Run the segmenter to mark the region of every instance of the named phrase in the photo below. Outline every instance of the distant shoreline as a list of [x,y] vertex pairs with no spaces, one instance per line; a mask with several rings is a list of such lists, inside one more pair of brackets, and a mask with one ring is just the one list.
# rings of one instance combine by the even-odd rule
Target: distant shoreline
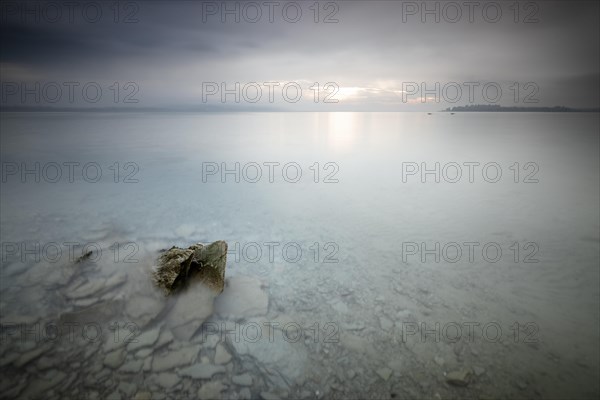
[[507,107],[496,105],[470,105],[466,106],[460,106],[447,108],[441,112],[566,112],[570,113],[587,112],[600,112],[600,108],[573,108],[561,106],[547,107]]

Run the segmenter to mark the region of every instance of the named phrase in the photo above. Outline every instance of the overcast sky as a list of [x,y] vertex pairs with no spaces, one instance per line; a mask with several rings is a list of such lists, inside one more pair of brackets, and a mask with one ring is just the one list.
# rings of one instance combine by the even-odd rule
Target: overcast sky
[[[26,105],[96,107],[140,107],[299,110],[340,110],[391,111],[436,110],[452,106],[483,103],[500,105],[599,107],[599,7],[597,1],[519,2],[518,14],[512,1],[474,2],[470,7],[463,0],[456,2],[350,1],[316,2],[205,2],[179,1],[121,2],[117,15],[112,2],[87,2],[74,8],[59,0],[51,6],[41,2],[2,2],[0,63],[2,86],[2,105]],[[222,84],[234,91],[239,81],[239,104],[232,93],[221,99]],[[436,13],[421,15],[424,8],[438,10],[439,22],[435,22]],[[39,99],[27,90],[35,87],[39,83]],[[319,97],[315,103],[314,82],[319,84]],[[263,95],[255,104],[257,86]],[[424,95],[422,83],[430,90]],[[103,94],[94,95],[99,86]],[[222,15],[225,8],[234,12]],[[69,99],[69,85],[74,97]],[[123,103],[127,99],[138,103]]]

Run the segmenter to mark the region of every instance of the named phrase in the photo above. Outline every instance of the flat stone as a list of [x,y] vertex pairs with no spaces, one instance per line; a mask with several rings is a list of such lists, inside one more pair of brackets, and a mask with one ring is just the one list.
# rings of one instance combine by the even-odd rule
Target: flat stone
[[182,376],[190,377],[194,379],[209,379],[213,376],[218,373],[222,373],[226,371],[225,367],[199,363],[180,370],[179,369],[178,374]]
[[151,371],[152,369],[152,364],[153,356],[152,358],[151,356],[144,359],[144,364],[142,370],[146,372],[147,371]]
[[[86,308],[72,312],[67,312],[60,315],[60,324],[75,323],[79,323],[80,325],[89,324],[96,324],[115,320],[117,316],[121,315],[123,310],[123,302],[120,300],[107,300]],[[106,335],[112,338],[112,335]]]
[[66,372],[58,371],[51,371],[42,376],[31,380],[27,382],[27,386],[22,394],[22,398],[39,398],[48,391],[63,381],[67,376]]
[[136,295],[128,300],[125,305],[125,311],[131,322],[136,323],[140,328],[144,326],[158,315],[163,309],[166,303],[160,299],[152,297],[140,295]]
[[169,312],[167,318],[167,325],[173,328],[193,322],[196,324],[196,329],[200,327],[201,323],[213,314],[213,303],[216,295],[214,291],[209,288],[202,285],[197,285],[187,290],[175,295],[176,302]]
[[47,351],[49,350],[49,346],[40,346],[30,351],[23,354],[17,359],[12,363],[17,367],[21,367],[25,365],[39,357]]
[[226,317],[232,317],[236,318],[258,316],[265,315],[268,310],[268,293],[263,289],[261,281],[253,277],[241,276],[235,276],[227,281],[226,287],[221,295],[215,300],[215,309],[219,315]]
[[138,351],[135,355],[135,357],[140,359],[144,359],[151,355],[153,353],[153,349],[148,348],[144,348],[144,349]]
[[469,368],[462,368],[462,369],[454,371],[449,372],[446,376],[446,382],[452,385],[457,386],[466,386],[469,384],[469,380],[472,372]]
[[442,357],[436,356],[434,356],[434,359],[435,363],[439,366],[443,366],[445,362],[445,361]]
[[127,275],[122,273],[116,273],[109,277],[106,281],[103,290],[104,292],[113,290],[118,287],[125,283],[127,280]]
[[161,371],[170,370],[176,367],[179,367],[191,364],[194,360],[198,352],[198,347],[191,346],[193,347],[187,347],[174,351],[170,351],[163,355],[158,355],[153,358],[152,366],[152,370],[157,371]]
[[215,364],[227,364],[232,358],[232,357],[222,344],[218,344],[220,345],[217,345],[214,359]]
[[221,382],[217,381],[218,382],[208,382],[202,385],[200,389],[198,390],[197,395],[200,400],[212,400],[220,398],[221,392],[226,388]]
[[391,377],[393,370],[387,367],[384,367],[377,369],[376,372],[384,381],[386,381]]
[[270,392],[262,391],[260,394],[261,399],[266,400],[280,400],[282,397],[277,394]]
[[483,367],[475,366],[473,368],[473,372],[474,372],[476,376],[480,376],[484,374],[485,373],[485,369]]
[[137,389],[136,385],[131,383],[121,381],[118,386],[118,390],[123,393],[124,393],[127,398],[131,398],[136,391]]
[[122,398],[121,394],[117,391],[115,391],[111,393],[105,398],[108,400],[121,400]]
[[189,342],[194,336],[196,332],[202,324],[202,321],[198,320],[194,320],[196,321],[191,321],[185,324],[172,327],[170,330],[172,332],[172,336],[179,341],[184,342]]
[[251,356],[270,370],[275,371],[268,377],[279,387],[287,387],[294,384],[302,385],[306,377],[309,373],[310,367],[310,363],[308,359],[307,349],[302,341],[293,342],[285,339],[283,334],[277,334],[273,336],[274,340],[270,340],[269,331],[269,327],[258,322],[250,320],[262,328],[260,339],[255,341],[246,340],[242,339],[237,341],[227,338],[228,345],[235,353],[239,357]]
[[134,398],[134,400],[151,400],[152,398],[152,393],[147,391],[141,391],[137,392]]
[[252,386],[253,382],[252,376],[251,375],[246,373],[247,374],[237,375],[232,378],[232,382],[237,385],[242,386]]
[[171,343],[174,339],[173,335],[172,334],[169,330],[165,329],[163,329],[161,333],[157,342],[155,343],[154,348],[159,348],[167,344]]
[[77,288],[66,293],[66,297],[70,299],[78,299],[88,297],[98,293],[103,290],[106,282],[106,280],[100,278],[86,283],[78,287]]
[[144,347],[149,347],[153,345],[157,341],[160,334],[160,327],[158,327],[142,333],[142,334],[135,338],[128,344],[127,349],[131,352]]
[[172,388],[179,383],[180,379],[175,373],[162,373],[157,375],[154,381],[159,385],[163,387],[164,388],[168,389]]
[[139,372],[142,368],[143,364],[143,360],[134,360],[122,365],[119,369],[120,372],[131,373],[135,373]]
[[122,349],[118,349],[107,354],[104,359],[103,364],[111,368],[115,369],[120,366],[123,362],[125,358],[126,352]]

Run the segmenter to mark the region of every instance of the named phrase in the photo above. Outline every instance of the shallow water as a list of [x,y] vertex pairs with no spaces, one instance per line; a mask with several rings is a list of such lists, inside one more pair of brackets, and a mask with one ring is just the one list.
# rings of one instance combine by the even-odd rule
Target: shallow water
[[[290,113],[164,114],[7,113],[2,115],[1,142],[2,329],[1,386],[11,397],[134,397],[151,393],[152,398],[214,397],[365,398],[598,397],[598,356],[600,219],[598,114],[534,113]],[[150,284],[149,272],[161,249],[223,239],[228,241],[227,286],[214,309],[204,296],[166,299]],[[431,170],[440,162],[439,184],[434,174],[405,174],[423,163]],[[462,369],[468,371],[464,387],[449,378]],[[73,259],[92,249],[92,259],[77,263]],[[239,173],[220,175],[223,166],[233,170],[239,162]]]

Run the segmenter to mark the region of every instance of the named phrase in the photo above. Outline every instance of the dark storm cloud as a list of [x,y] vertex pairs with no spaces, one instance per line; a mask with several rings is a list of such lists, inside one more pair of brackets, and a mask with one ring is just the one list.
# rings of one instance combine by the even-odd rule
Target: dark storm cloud
[[[257,23],[233,23],[230,15],[227,23],[221,23],[220,15],[204,15],[202,2],[154,2],[138,2],[134,23],[115,23],[107,2],[103,4],[103,19],[91,24],[76,15],[74,23],[63,21],[51,23],[4,12],[2,17],[0,58],[3,80],[23,80],[84,79],[109,82],[118,80],[139,82],[147,105],[198,103],[202,82],[255,82],[276,81],[335,82],[340,86],[343,103],[367,110],[397,108],[403,82],[495,82],[510,86],[511,82],[534,82],[539,85],[540,103],[544,105],[567,105],[579,107],[598,107],[597,83],[599,66],[598,7],[597,2],[536,2],[535,14],[521,4],[518,24],[508,7],[512,2],[501,2],[504,17],[494,24],[483,19],[480,9],[475,11],[473,23],[467,21],[466,15],[455,24],[446,21],[421,23],[421,15],[407,15],[404,23],[402,11],[407,2],[367,2],[359,1],[337,2],[336,23],[314,23],[311,2],[298,2],[304,14],[298,23],[288,23],[278,11],[272,23],[265,13]],[[327,2],[321,2],[320,20],[334,9],[324,9]],[[521,23],[527,15],[533,15],[539,22]],[[210,2],[220,8],[223,2]],[[427,2],[432,8],[436,2]]]

